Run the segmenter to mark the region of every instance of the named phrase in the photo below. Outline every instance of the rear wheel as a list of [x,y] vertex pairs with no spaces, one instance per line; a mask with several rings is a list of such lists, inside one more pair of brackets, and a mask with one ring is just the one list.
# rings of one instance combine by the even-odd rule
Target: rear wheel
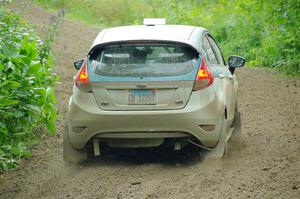
[[85,160],[87,160],[87,152],[84,150],[78,150],[73,147],[70,142],[69,137],[68,129],[68,125],[67,122],[64,126],[63,141],[63,160],[66,162],[77,163],[81,162]]
[[238,108],[236,105],[236,109],[234,117],[233,126],[234,127],[233,134],[234,137],[240,137],[241,135],[241,115],[239,111],[238,112]]
[[233,130],[232,135],[230,141],[227,146],[227,151],[228,151],[227,155],[230,156],[231,153],[234,153],[235,155],[236,156],[243,147],[244,146],[243,141],[241,135],[241,115],[237,108],[236,109],[233,122],[231,128],[232,126]]

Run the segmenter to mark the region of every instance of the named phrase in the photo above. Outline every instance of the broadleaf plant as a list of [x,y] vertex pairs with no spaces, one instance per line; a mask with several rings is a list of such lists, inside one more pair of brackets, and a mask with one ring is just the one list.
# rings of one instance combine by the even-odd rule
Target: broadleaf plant
[[56,112],[56,99],[54,93],[54,84],[57,78],[53,71],[53,63],[51,57],[51,52],[50,45],[48,41],[41,43],[41,39],[38,36],[32,29],[32,27],[17,15],[7,10],[4,5],[0,5],[0,171],[6,170],[17,166],[19,158],[31,157],[31,153],[29,149],[30,145],[41,135],[39,129],[45,127],[51,135],[55,132]]

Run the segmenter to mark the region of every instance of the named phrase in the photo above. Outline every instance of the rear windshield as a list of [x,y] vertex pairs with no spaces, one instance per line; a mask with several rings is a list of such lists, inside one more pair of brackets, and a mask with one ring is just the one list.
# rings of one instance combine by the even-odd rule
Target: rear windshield
[[164,44],[142,43],[136,44],[119,44],[106,46],[95,50],[90,56],[89,62],[92,69],[96,74],[104,76],[123,77],[148,77],[171,76],[175,76],[185,74],[191,72],[195,66],[196,60],[199,54],[193,49],[181,44]]

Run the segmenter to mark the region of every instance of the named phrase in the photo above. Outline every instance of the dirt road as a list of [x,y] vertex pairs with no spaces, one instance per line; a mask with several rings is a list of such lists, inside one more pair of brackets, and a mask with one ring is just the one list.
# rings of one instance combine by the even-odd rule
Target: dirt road
[[[228,157],[221,160],[206,160],[201,152],[191,148],[183,153],[176,154],[172,152],[151,150],[143,151],[118,151],[104,157],[76,166],[65,165],[62,160],[62,121],[65,114],[68,100],[71,94],[72,78],[75,72],[71,63],[76,59],[83,57],[89,46],[99,30],[74,21],[64,20],[59,29],[59,34],[54,47],[54,53],[57,64],[57,72],[60,77],[61,84],[57,84],[57,93],[61,118],[58,124],[58,135],[44,140],[33,149],[33,157],[26,160],[22,160],[20,168],[0,175],[0,198],[134,198],[168,198],[177,199],[186,198],[190,199],[211,198],[300,198],[300,79],[284,77],[271,70],[256,68],[245,68],[237,70],[237,75],[240,83],[239,98],[239,106],[242,116],[242,135],[241,140],[232,142]],[[24,17],[34,24],[39,32],[45,32],[52,14],[37,6],[31,5],[24,12]],[[19,4],[13,8],[20,8]]]

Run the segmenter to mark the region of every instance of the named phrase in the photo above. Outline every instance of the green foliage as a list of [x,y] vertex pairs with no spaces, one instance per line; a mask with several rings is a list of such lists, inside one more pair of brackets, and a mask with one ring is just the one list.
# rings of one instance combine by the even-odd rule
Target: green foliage
[[163,16],[173,16],[168,18],[170,23],[191,24],[205,27],[210,30],[220,45],[226,57],[231,54],[238,54],[246,57],[249,65],[257,66],[256,65],[276,68],[290,75],[300,75],[300,41],[298,36],[300,32],[300,0],[268,0],[264,1],[256,0],[249,0],[245,1],[235,0],[225,0],[204,2],[195,0],[188,3],[176,0],[171,0],[169,5],[163,12]]
[[31,156],[28,146],[34,142],[38,136],[37,129],[43,126],[47,126],[48,131],[55,134],[56,109],[55,105],[56,101],[53,89],[56,78],[53,72],[48,42],[47,41],[44,45],[32,29],[26,22],[21,20],[18,16],[8,11],[2,6],[0,6],[0,100],[0,171],[15,167],[19,158]]
[[238,54],[246,57],[248,65],[257,66],[263,66],[276,68],[285,73],[291,75],[300,75],[300,55],[299,51],[300,45],[299,37],[300,29],[300,0],[294,0],[212,0],[208,1],[194,0],[185,1],[175,0],[81,0],[66,1],[68,0],[34,0],[37,2],[49,8],[65,8],[70,17],[82,20],[88,23],[103,26],[101,27],[134,24],[140,24],[145,17],[166,17],[169,24],[187,24],[191,25],[202,26],[209,29],[220,45],[226,57],[231,54]]
[[35,1],[49,8],[53,8],[57,9],[64,8],[66,9],[69,16],[76,19],[82,20],[88,23],[93,24],[100,24],[106,26],[116,26],[122,24],[127,24],[132,23],[139,19],[143,18],[145,13],[152,13],[157,4],[156,1],[146,0],[83,0],[74,0],[70,1],[66,0],[54,0],[50,1],[46,0],[37,0]]

